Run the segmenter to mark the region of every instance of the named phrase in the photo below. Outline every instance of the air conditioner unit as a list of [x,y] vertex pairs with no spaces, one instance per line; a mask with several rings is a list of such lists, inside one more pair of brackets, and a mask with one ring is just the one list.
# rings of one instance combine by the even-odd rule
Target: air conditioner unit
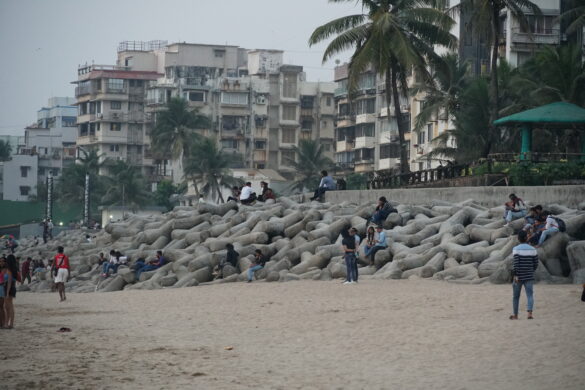
[[265,104],[266,102],[266,97],[264,96],[257,96],[256,100],[257,104]]
[[120,116],[119,115],[118,113],[112,113],[112,118],[116,119]]

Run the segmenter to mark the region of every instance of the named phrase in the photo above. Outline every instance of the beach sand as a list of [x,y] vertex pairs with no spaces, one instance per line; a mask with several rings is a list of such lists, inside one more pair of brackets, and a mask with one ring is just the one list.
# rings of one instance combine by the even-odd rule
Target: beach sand
[[[150,291],[126,291],[111,293],[69,294],[67,303],[59,303],[57,294],[18,293],[16,300],[17,321],[15,330],[0,330],[0,388],[17,389],[428,389],[585,389],[585,303],[580,301],[581,286],[571,285],[535,285],[535,320],[526,320],[524,294],[521,300],[521,320],[511,322],[511,285],[462,285],[428,280],[408,281],[363,280],[357,285],[344,286],[338,282],[241,283]],[[71,333],[57,333],[60,327],[71,327]]]

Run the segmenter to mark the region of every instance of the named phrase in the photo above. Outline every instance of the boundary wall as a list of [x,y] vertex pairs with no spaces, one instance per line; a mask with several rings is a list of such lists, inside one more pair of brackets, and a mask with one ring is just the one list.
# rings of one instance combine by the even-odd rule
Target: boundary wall
[[325,193],[325,202],[338,203],[348,201],[360,204],[371,202],[375,203],[379,197],[384,196],[389,200],[404,204],[422,204],[429,203],[434,200],[440,200],[455,203],[471,199],[486,207],[492,207],[503,205],[508,199],[509,194],[514,193],[529,205],[557,203],[572,208],[578,208],[579,203],[585,202],[585,185],[564,185],[560,186],[506,186],[472,187],[419,188],[395,189],[352,190],[340,191],[330,191]]

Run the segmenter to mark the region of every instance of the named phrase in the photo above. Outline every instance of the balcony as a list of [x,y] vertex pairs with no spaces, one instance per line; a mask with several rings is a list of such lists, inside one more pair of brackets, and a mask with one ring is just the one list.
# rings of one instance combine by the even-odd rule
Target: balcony
[[356,116],[355,124],[366,123],[375,123],[376,119],[375,114],[373,113],[364,113],[366,114],[361,114]]
[[355,141],[353,140],[344,140],[342,141],[337,141],[336,146],[336,152],[349,152],[354,150],[355,146]]
[[339,87],[334,90],[334,96],[335,98],[340,97],[346,95],[347,95],[348,92],[346,87]]
[[91,85],[85,85],[81,86],[77,86],[75,89],[75,96],[78,97],[85,95],[98,93],[97,92],[97,90]]
[[105,92],[103,93],[112,94],[127,94],[128,92],[128,87],[124,86],[125,87],[114,87],[106,85]]
[[365,148],[373,148],[375,144],[375,137],[364,136],[360,136],[355,138],[355,147],[356,149]]
[[538,32],[534,32],[531,34],[521,31],[521,28],[517,27],[512,29],[512,35],[511,39],[512,43],[530,44],[549,45],[555,45],[560,43],[560,33],[559,29],[544,29]]
[[347,116],[339,116],[337,119],[337,126],[335,127],[340,128],[354,126],[355,124],[354,119],[353,121],[353,116],[349,116],[345,115]]

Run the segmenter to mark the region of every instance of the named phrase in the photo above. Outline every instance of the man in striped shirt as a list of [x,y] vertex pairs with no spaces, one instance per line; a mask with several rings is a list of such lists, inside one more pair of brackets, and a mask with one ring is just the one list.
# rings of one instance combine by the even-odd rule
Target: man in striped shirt
[[520,244],[513,248],[513,314],[509,318],[516,321],[518,317],[519,302],[522,286],[524,286],[527,298],[527,303],[528,319],[533,319],[532,315],[534,302],[533,297],[533,293],[534,273],[538,266],[538,259],[537,250],[531,246],[527,244],[527,233],[524,231],[519,231],[518,238]]

